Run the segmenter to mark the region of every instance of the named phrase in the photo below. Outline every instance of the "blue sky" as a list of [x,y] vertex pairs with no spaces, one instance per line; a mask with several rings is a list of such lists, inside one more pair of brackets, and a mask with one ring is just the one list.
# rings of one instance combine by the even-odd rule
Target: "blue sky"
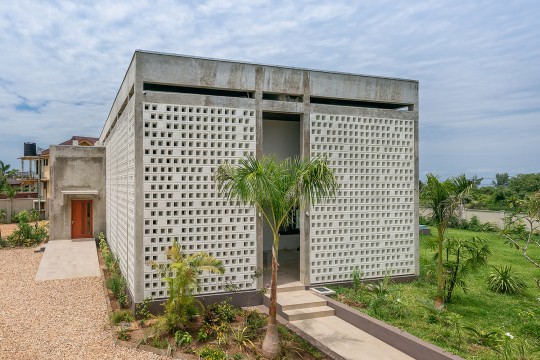
[[445,177],[462,173],[490,178],[497,172],[521,173],[540,172],[540,1],[385,1],[325,1],[268,1],[238,0],[182,1],[32,1],[17,0],[0,3],[0,159],[20,168],[17,158],[22,154],[24,141],[32,141],[44,148],[77,135],[98,136],[135,49],[140,49],[253,62],[413,79],[420,80],[420,175],[430,171]]

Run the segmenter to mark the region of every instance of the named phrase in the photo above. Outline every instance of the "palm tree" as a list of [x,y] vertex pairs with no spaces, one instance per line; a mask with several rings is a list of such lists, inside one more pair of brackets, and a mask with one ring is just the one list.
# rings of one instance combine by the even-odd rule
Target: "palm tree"
[[277,293],[277,280],[279,237],[280,228],[289,224],[291,220],[290,212],[300,205],[308,206],[335,195],[337,191],[337,181],[325,158],[301,159],[286,159],[279,161],[272,157],[264,156],[259,160],[251,156],[240,160],[239,165],[234,167],[227,163],[221,164],[215,173],[220,193],[229,200],[236,200],[254,205],[270,227],[273,233],[272,268],[269,319],[266,335],[262,347],[263,355],[268,358],[276,358],[279,349],[276,315]]
[[13,216],[12,211],[13,213],[13,199],[17,193],[17,189],[14,187],[10,185],[5,185],[2,191],[7,197],[9,200],[10,205],[9,209],[9,213],[7,215],[7,219],[10,223]]
[[431,216],[437,228],[437,295],[435,305],[436,309],[444,307],[445,296],[444,287],[445,282],[443,275],[443,245],[445,233],[453,216],[461,209],[471,188],[471,182],[463,175],[454,178],[450,178],[443,182],[439,181],[438,177],[430,173],[427,176],[427,182],[423,187],[421,194],[422,203],[431,210]]
[[191,254],[183,253],[181,248],[175,240],[167,252],[167,262],[152,262],[151,265],[155,268],[159,270],[169,286],[169,297],[165,307],[165,324],[168,330],[173,332],[185,326],[192,317],[197,314],[197,308],[203,309],[202,303],[194,298],[194,294],[198,291],[198,279],[200,274],[205,271],[218,274],[223,274],[225,269],[221,261],[203,252]]

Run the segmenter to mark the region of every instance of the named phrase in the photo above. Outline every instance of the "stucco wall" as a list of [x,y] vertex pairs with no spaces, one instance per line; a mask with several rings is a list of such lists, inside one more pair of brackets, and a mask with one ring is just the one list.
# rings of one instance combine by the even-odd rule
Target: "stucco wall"
[[[50,240],[65,239],[71,239],[71,199],[88,199],[93,200],[93,237],[97,238],[100,232],[105,231],[105,147],[73,146],[51,146],[50,153],[51,198],[49,203],[50,235]],[[61,191],[97,191],[97,195],[82,194],[78,195],[66,195]]]

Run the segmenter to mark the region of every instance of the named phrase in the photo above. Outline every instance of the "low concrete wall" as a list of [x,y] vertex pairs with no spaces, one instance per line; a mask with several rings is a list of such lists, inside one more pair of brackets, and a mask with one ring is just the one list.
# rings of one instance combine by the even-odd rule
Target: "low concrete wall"
[[[502,229],[504,226],[504,219],[509,213],[502,211],[476,210],[477,209],[465,209],[460,213],[460,218],[463,219],[470,220],[475,215],[481,223],[490,223],[497,227]],[[420,208],[420,215],[425,217],[430,216],[432,210],[425,208]]]
[[[12,216],[19,212],[23,210],[29,211],[34,208],[34,201],[37,201],[39,199],[29,198],[15,198],[11,199],[0,199],[0,209],[6,210],[7,216],[7,222],[10,222]],[[42,219],[48,219],[48,205],[47,200],[43,199],[42,198],[42,202],[45,202],[45,210],[42,214]]]

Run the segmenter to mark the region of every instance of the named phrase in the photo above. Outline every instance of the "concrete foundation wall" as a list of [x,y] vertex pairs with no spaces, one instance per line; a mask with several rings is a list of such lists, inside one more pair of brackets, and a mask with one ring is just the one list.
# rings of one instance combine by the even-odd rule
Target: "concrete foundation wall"
[[[100,232],[104,232],[106,227],[105,218],[105,147],[69,146],[50,146],[50,155],[51,196],[49,204],[49,226],[50,240],[71,239],[71,200],[80,199],[87,199],[92,200],[93,216],[93,237],[97,238]],[[88,193],[83,193],[91,191],[98,194]]]

